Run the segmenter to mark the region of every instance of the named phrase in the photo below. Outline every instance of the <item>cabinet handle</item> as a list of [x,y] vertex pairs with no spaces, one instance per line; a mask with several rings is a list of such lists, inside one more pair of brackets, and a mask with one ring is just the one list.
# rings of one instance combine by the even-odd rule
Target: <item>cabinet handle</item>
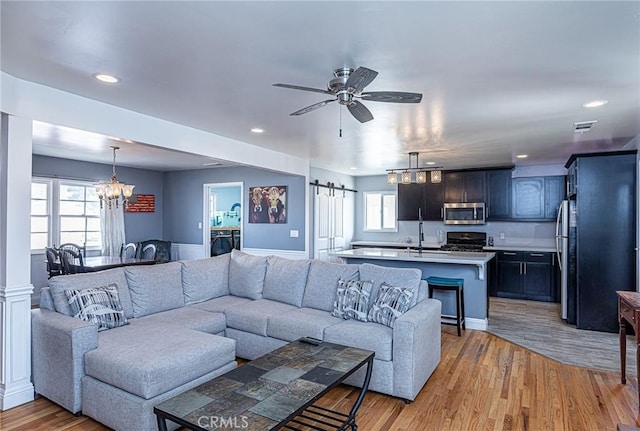
[[522,262],[520,262],[519,265],[519,274],[522,275],[523,273],[522,266]]
[[527,263],[525,262],[523,263],[524,271],[524,275],[528,274],[527,273]]
[[505,255],[515,256],[517,254],[514,252],[509,252],[503,251],[505,252],[501,252]]
[[530,256],[535,257],[542,257],[545,255],[541,253],[530,253]]
[[440,209],[441,218],[444,219],[444,210],[442,206]]

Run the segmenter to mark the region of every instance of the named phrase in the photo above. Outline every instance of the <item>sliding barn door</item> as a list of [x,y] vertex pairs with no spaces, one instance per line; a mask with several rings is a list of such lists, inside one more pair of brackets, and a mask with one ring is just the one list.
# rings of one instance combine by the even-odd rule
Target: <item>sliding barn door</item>
[[344,219],[345,199],[340,192],[335,196],[335,190],[329,189],[320,189],[315,195],[315,202],[314,206],[315,210],[314,218],[315,230],[315,258],[322,260],[341,262],[341,259],[329,256],[330,252],[343,250],[345,246]]

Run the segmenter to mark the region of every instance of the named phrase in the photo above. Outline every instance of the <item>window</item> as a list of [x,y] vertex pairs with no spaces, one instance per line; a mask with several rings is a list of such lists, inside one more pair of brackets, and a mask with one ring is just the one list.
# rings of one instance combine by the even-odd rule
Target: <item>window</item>
[[364,192],[364,231],[397,231],[396,222],[396,196],[395,192]]
[[77,183],[59,183],[59,208],[60,244],[67,243],[73,243],[83,246],[85,243],[87,248],[101,248],[100,213],[99,199],[93,185],[89,185]]
[[31,237],[30,235],[31,250],[38,250],[43,251],[44,247],[49,246],[50,220],[50,197],[51,183],[47,181],[34,181],[31,185]]
[[32,179],[31,197],[31,252],[42,252],[45,247],[55,244],[74,243],[82,247],[98,249],[102,247],[100,212],[100,204],[94,186],[89,183],[64,180],[56,180],[40,178]]

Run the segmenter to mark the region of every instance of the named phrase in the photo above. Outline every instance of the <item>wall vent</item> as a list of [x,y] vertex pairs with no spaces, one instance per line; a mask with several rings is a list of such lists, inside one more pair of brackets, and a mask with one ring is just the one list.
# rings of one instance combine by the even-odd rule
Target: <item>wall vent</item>
[[577,122],[573,124],[574,126],[574,132],[577,133],[583,133],[591,130],[592,126],[597,122],[597,120],[593,120],[591,121]]

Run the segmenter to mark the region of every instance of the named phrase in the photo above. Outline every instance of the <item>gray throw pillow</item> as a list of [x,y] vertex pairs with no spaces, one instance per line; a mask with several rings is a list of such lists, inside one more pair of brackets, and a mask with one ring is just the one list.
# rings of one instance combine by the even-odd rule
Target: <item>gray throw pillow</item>
[[263,298],[263,292],[264,282],[267,266],[267,257],[251,255],[235,250],[232,250],[229,268],[229,291],[231,295],[249,298],[255,300]]
[[129,324],[119,299],[116,283],[108,286],[82,289],[69,289],[64,291],[73,314],[73,317],[93,323],[98,327],[98,331],[106,330]]
[[332,316],[344,319],[352,319],[367,322],[367,314],[370,296],[373,285],[372,281],[356,280],[349,280],[339,279],[336,295],[336,299],[334,303],[334,308]]
[[406,312],[410,307],[413,298],[415,294],[415,289],[392,286],[383,282],[368,314],[368,320],[393,328],[396,319]]

